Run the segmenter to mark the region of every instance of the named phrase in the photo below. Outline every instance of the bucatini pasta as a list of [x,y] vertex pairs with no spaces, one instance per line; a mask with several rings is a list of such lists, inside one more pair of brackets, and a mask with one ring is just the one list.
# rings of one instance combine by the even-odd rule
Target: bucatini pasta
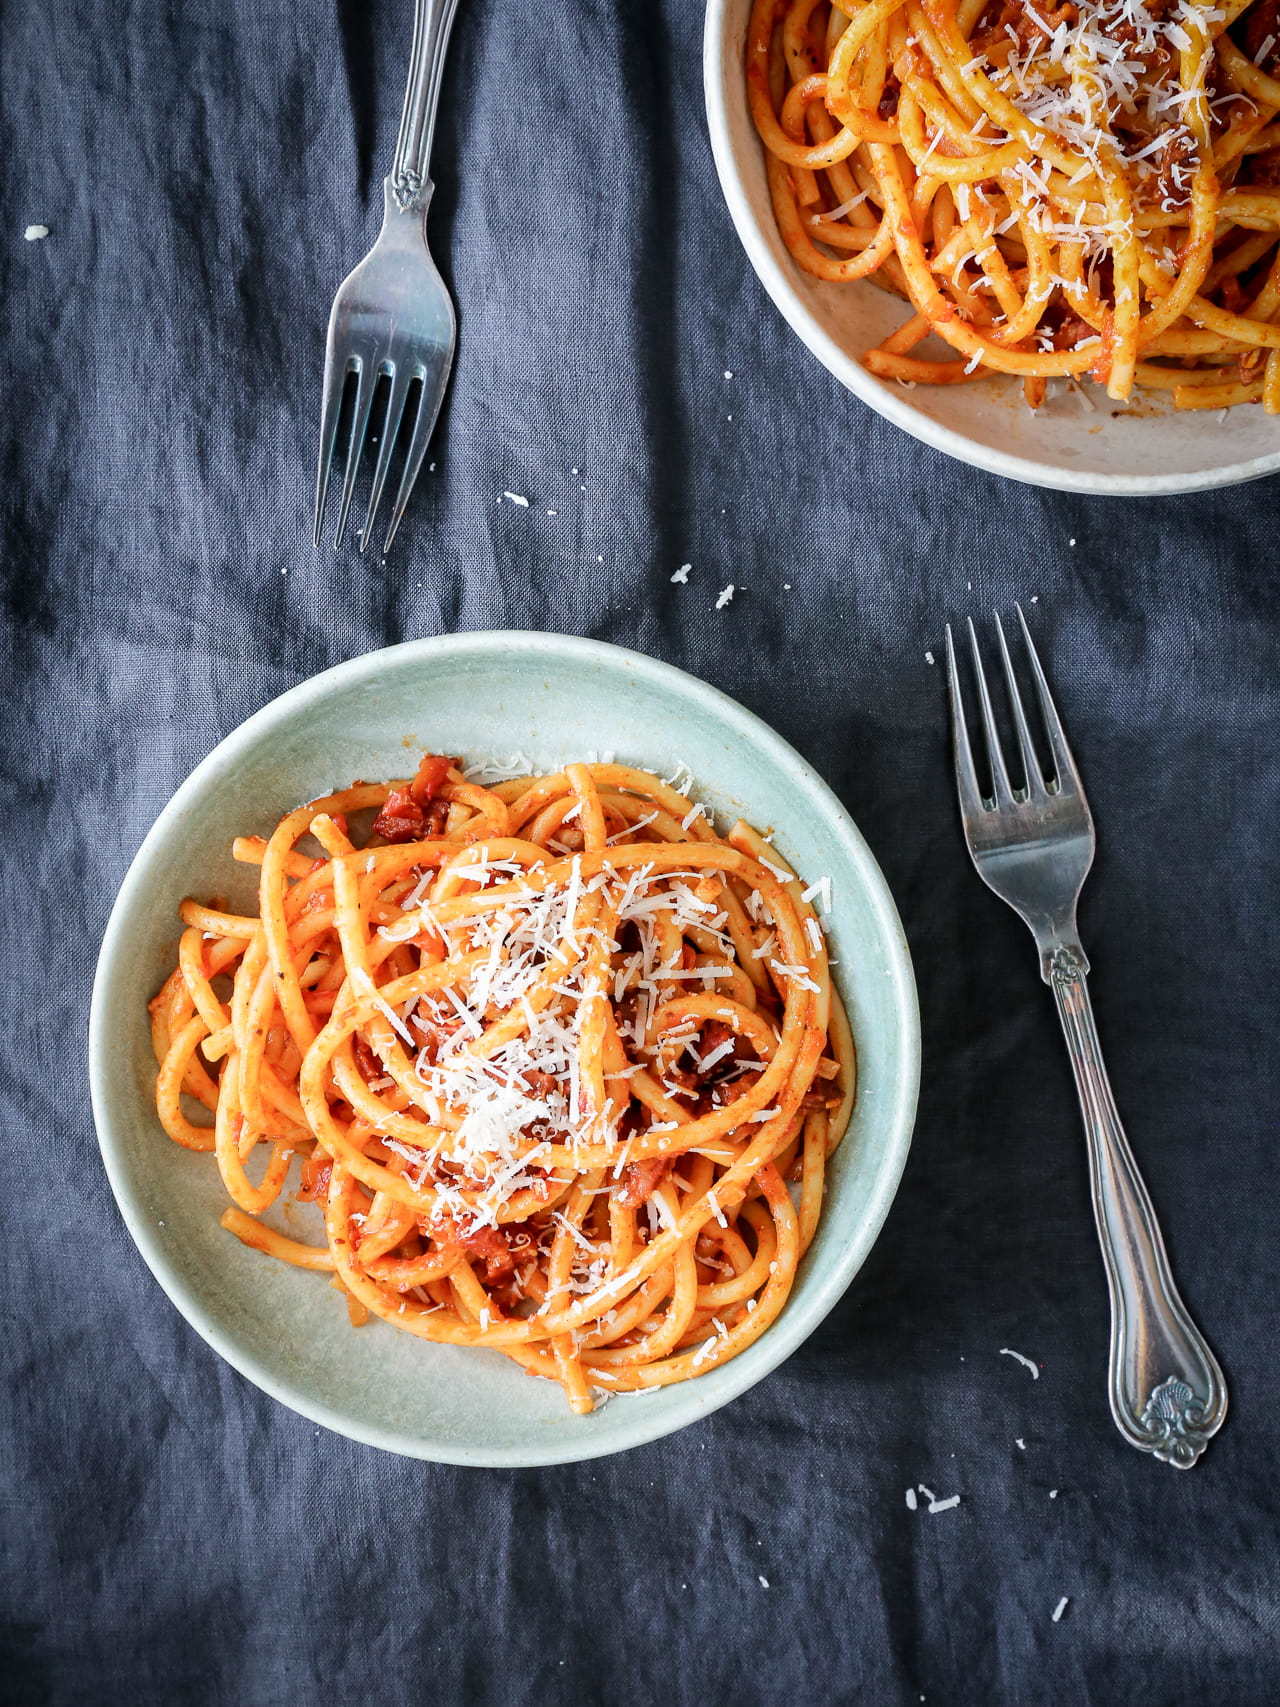
[[[230,1201],[222,1224],[248,1246],[286,1262],[329,1273],[357,1323],[372,1314],[422,1339],[498,1349],[533,1374],[559,1380],[574,1410],[589,1412],[597,1394],[654,1388],[720,1365],[758,1338],[782,1310],[821,1213],[828,1156],[845,1130],[854,1098],[855,1058],[813,898],[759,834],[741,821],[721,837],[700,805],[648,772],[615,764],[573,764],[554,774],[479,785],[449,759],[427,755],[412,780],[354,786],[289,813],[267,839],[239,838],[233,852],[260,869],[257,915],[186,901],[177,967],[151,1004],[159,1118],[177,1144],[213,1153]],[[301,1158],[300,1196],[323,1206],[324,1243],[294,1240],[261,1218],[290,1186],[294,1159]],[[354,823],[373,814],[372,834],[358,846]]]
[[[1251,401],[1280,413],[1280,2],[1271,0],[847,0],[753,0],[746,52],[747,95],[766,154],[770,190],[780,232],[799,266],[828,282],[870,279],[903,297],[912,311],[895,332],[862,358],[873,374],[903,383],[956,384],[1002,373],[1020,377],[1028,403],[1039,406],[1051,381],[1095,380],[1117,402],[1143,386],[1166,394],[1178,409],[1213,409]],[[916,351],[932,333],[950,348],[939,355]]]

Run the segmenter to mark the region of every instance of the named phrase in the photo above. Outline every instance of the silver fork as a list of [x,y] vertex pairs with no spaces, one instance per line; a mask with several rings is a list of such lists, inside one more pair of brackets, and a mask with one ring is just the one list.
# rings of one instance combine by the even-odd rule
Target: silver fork
[[1074,1073],[1088,1142],[1092,1199],[1112,1303],[1108,1394],[1115,1423],[1129,1443],[1179,1468],[1191,1468],[1224,1420],[1228,1401],[1222,1370],[1176,1290],[1155,1213],[1122,1128],[1105,1068],[1086,981],[1088,965],[1077,931],[1077,900],[1095,853],[1095,830],[1081,781],[1020,606],[1018,614],[1054,771],[1048,782],[1041,769],[1000,618],[996,616],[999,649],[1025,782],[1013,785],[1002,749],[974,625],[968,624],[979,711],[992,781],[989,796],[980,787],[967,725],[950,625],[946,637],[956,776],[965,837],[978,874],[1030,926],[1040,952],[1042,977],[1052,988]]
[[456,340],[454,305],[426,246],[425,219],[433,188],[428,166],[447,44],[458,0],[415,0],[414,28],[407,88],[392,173],[384,180],[384,220],[377,244],[341,284],[334,300],[328,328],[314,525],[314,544],[320,544],[324,507],[348,379],[354,375],[354,399],[335,545],[341,541],[366,440],[375,392],[383,375],[390,383],[360,550],[368,544],[412,390],[418,388],[404,465],[383,550],[389,551],[419,473],[447,383]]

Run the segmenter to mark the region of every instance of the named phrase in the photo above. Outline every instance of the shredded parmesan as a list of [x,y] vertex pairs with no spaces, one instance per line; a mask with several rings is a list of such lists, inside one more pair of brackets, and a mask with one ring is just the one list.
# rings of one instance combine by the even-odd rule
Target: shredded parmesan
[[868,199],[869,191],[864,191],[853,196],[826,212],[813,216],[812,224],[835,223],[843,219]]
[[1039,1379],[1040,1369],[1032,1360],[1020,1353],[1009,1348],[1001,1348],[999,1354],[1011,1357],[1028,1369],[1034,1379]]
[[832,902],[832,880],[830,876],[824,875],[803,889],[801,895],[802,902],[811,903],[817,899],[821,913],[825,916],[829,913]]

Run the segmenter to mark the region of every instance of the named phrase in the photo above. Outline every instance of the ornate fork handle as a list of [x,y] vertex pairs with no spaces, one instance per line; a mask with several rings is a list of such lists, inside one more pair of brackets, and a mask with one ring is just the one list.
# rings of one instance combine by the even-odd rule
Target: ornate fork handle
[[1053,991],[1077,1086],[1088,1143],[1092,1198],[1111,1299],[1109,1397],[1114,1421],[1131,1444],[1178,1468],[1191,1468],[1223,1421],[1228,1404],[1224,1378],[1215,1356],[1191,1318],[1176,1288],[1154,1210],[1123,1131],[1105,1067],[1086,980],[1088,965],[1080,945],[1058,945],[1046,959],[1046,977]]
[[447,46],[458,0],[415,0],[414,29],[406,94],[390,182],[391,193],[401,212],[425,211],[432,189],[428,168]]

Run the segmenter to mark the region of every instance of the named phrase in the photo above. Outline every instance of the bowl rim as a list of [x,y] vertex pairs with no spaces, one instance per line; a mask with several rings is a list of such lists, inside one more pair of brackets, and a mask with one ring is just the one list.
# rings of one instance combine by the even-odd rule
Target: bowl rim
[[[677,667],[612,643],[516,629],[433,636],[375,650],[325,669],[272,699],[225,736],[186,778],[160,812],[130,863],[111,909],[95,971],[87,1034],[91,1101],[99,1147],[116,1204],[139,1253],[171,1303],[207,1344],[247,1380],[293,1411],[350,1439],[410,1458],[472,1467],[523,1468],[582,1461],[650,1443],[714,1412],[766,1376],[806,1339],[840,1299],[866,1258],[895,1197],[909,1150],[918,1099],[921,1051],[918,997],[907,940],[889,888],[871,850],[833,790],[798,752],[760,718],[725,693]],[[130,1180],[127,1143],[116,1127],[109,1076],[111,990],[124,944],[146,899],[154,864],[191,801],[265,734],[332,692],[376,678],[392,662],[507,655],[516,648],[548,661],[567,658],[633,673],[699,700],[773,762],[796,773],[856,872],[883,951],[898,1044],[898,1066],[883,1124],[882,1147],[859,1225],[803,1300],[792,1299],[763,1336],[722,1369],[729,1378],[713,1399],[698,1395],[696,1380],[665,1389],[682,1400],[658,1415],[636,1406],[626,1442],[583,1440],[580,1446],[462,1447],[437,1444],[404,1431],[369,1424],[331,1405],[273,1369],[242,1345],[170,1261]]]
[[753,211],[731,132],[725,74],[725,43],[731,8],[750,0],[707,0],[703,36],[704,99],[710,142],[720,184],[735,230],[763,287],[792,329],[829,372],[869,407],[914,438],[966,464],[1024,484],[1087,495],[1120,497],[1181,495],[1245,483],[1280,471],[1280,450],[1190,474],[1129,475],[1070,469],[981,445],[916,410],[879,382],[829,334],[807,305],[772,250]]

